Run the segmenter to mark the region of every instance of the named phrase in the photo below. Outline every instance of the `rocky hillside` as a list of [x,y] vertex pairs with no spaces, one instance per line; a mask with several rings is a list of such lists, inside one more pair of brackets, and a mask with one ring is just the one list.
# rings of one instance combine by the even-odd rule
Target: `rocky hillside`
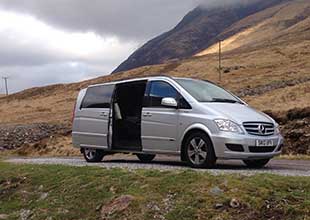
[[[249,16],[254,17],[254,23],[272,16],[269,12],[268,16],[262,17],[257,13],[268,10],[274,6],[285,4],[288,0],[259,0],[257,1],[246,1],[247,3],[230,6],[225,6],[209,9],[202,6],[199,6],[187,14],[177,26],[171,30],[151,40],[135,52],[114,71],[114,73],[131,69],[142,66],[162,63],[168,60],[189,57],[207,48],[212,45],[220,39],[226,39],[232,36],[246,28],[244,25],[233,25],[241,22]],[[249,23],[245,22],[247,26],[251,26],[253,22]]]

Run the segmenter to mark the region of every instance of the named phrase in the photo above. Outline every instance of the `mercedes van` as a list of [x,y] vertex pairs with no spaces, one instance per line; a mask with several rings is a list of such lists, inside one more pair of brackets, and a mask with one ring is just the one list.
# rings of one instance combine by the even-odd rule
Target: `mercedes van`
[[151,162],[157,154],[165,154],[178,155],[182,161],[186,161],[191,166],[195,168],[208,168],[214,166],[217,159],[231,159],[242,160],[248,167],[259,168],[265,166],[270,159],[280,154],[282,149],[283,139],[280,133],[278,124],[269,116],[252,108],[235,95],[216,85],[211,82],[187,78],[174,78],[166,76],[154,76],[148,77],[94,85],[80,91],[77,99],[73,117],[73,130],[72,134],[74,147],[80,148],[87,162],[100,162],[105,155],[117,153],[133,153],[143,162]]

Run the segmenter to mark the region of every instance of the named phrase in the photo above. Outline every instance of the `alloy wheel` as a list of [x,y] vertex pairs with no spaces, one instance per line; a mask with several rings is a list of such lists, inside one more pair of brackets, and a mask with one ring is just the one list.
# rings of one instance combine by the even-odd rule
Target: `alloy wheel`
[[188,156],[190,160],[193,164],[198,166],[204,164],[207,158],[207,146],[205,142],[202,138],[198,137],[194,137],[189,143],[188,150]]
[[84,149],[86,158],[90,160],[94,159],[96,155],[96,150],[94,149],[86,148]]

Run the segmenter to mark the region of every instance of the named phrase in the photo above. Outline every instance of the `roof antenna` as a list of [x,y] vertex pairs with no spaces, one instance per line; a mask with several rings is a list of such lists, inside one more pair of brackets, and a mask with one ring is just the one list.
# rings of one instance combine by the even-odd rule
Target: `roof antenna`
[[219,82],[221,82],[222,78],[222,70],[221,72],[222,68],[222,42],[219,38],[219,64],[218,62],[219,68],[218,66],[219,74]]

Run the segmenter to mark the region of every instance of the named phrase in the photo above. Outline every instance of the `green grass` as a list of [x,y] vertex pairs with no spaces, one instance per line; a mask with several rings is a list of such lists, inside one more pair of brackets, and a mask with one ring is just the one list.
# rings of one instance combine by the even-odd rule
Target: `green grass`
[[[30,210],[32,219],[100,219],[100,207],[111,203],[113,199],[123,195],[130,195],[134,197],[128,208],[121,212],[113,213],[108,219],[143,219],[164,218],[169,220],[178,219],[252,219],[284,219],[301,220],[310,219],[310,177],[284,177],[273,175],[259,175],[248,177],[237,175],[228,175],[214,176],[210,174],[192,171],[163,172],[146,170],[132,171],[117,169],[105,169],[93,167],[75,167],[51,165],[17,165],[0,162],[0,215],[7,214],[9,219],[20,219],[21,210]],[[239,203],[239,208],[232,208],[229,204],[234,197]],[[220,193],[211,193],[210,189],[216,187],[220,188]],[[216,208],[216,204],[222,204],[221,207]]]

